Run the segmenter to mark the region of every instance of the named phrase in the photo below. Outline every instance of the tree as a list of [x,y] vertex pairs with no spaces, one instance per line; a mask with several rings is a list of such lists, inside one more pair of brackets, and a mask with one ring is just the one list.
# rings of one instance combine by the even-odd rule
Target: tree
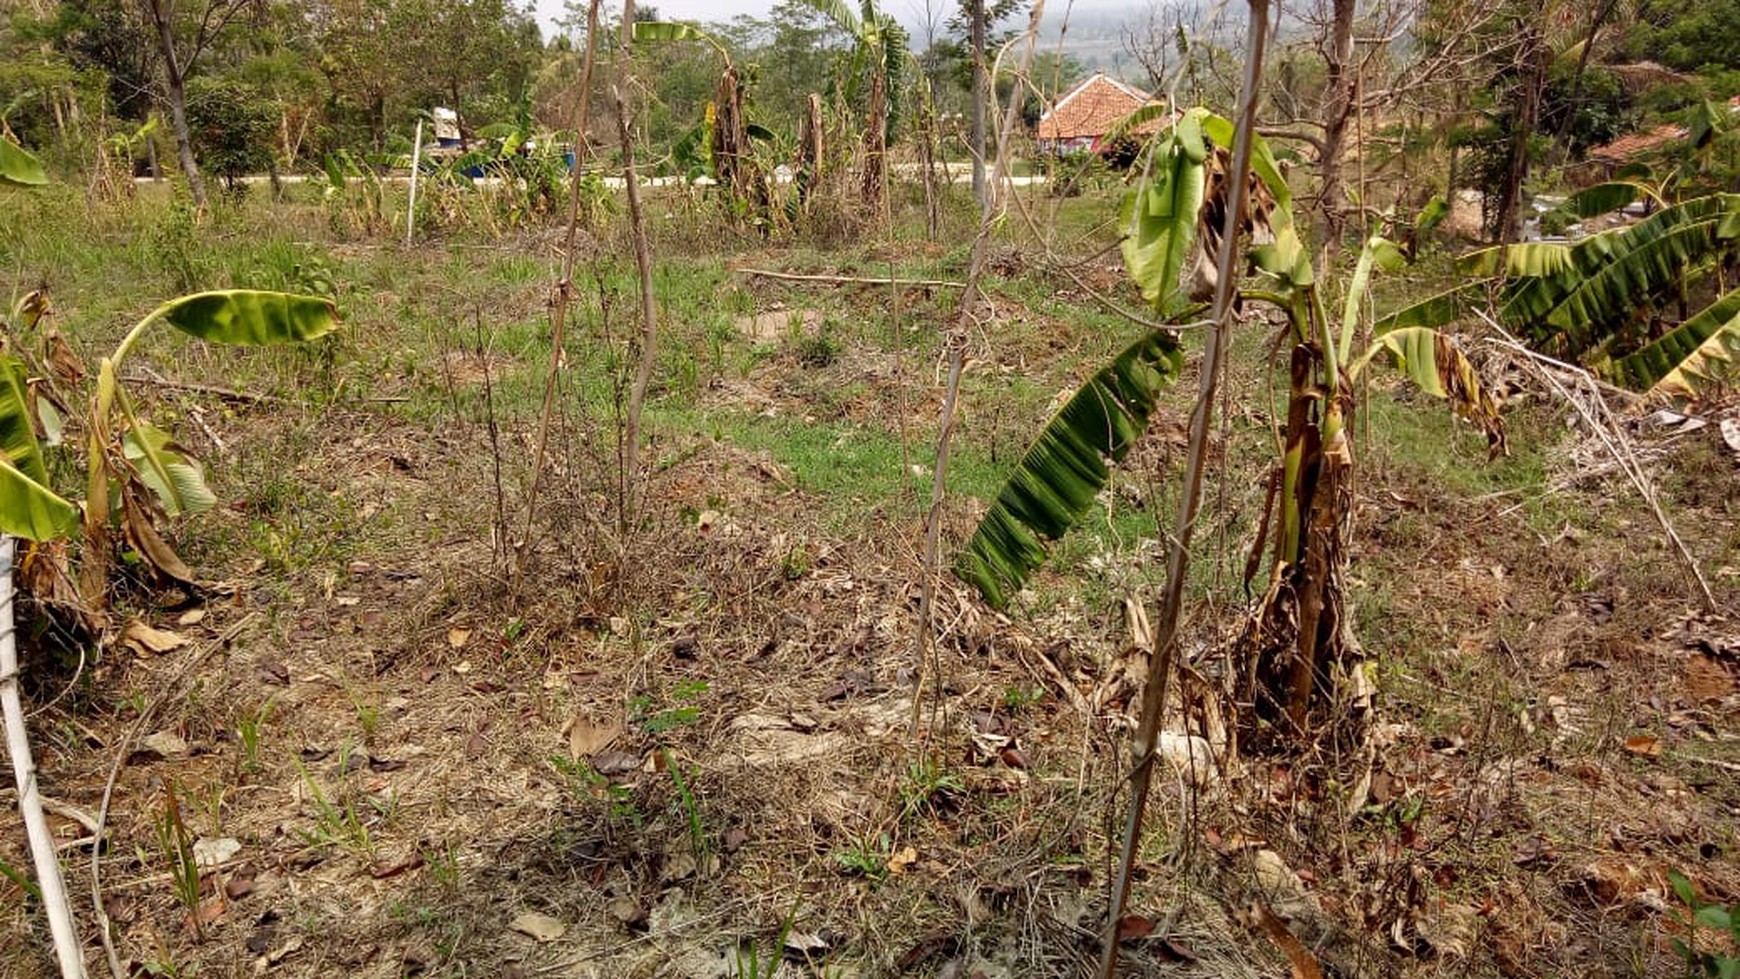
[[183,6],[179,0],[138,0],[141,11],[153,32],[162,72],[172,127],[177,143],[178,159],[195,203],[202,208],[206,202],[206,194],[195,155],[187,108],[187,82],[202,55],[237,15],[254,0],[198,0],[190,6]]

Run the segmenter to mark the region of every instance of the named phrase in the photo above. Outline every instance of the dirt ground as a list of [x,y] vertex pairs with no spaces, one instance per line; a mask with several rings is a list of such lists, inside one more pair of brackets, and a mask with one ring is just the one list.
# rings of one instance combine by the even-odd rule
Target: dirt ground
[[[86,940],[99,949],[92,874],[126,975],[632,977],[823,976],[1025,977],[1086,975],[1097,957],[1143,653],[1133,643],[1125,598],[1151,604],[1187,391],[1172,399],[1107,504],[1107,535],[1065,550],[1011,609],[995,613],[951,576],[938,589],[939,639],[926,663],[917,626],[920,520],[930,461],[928,428],[908,433],[897,415],[935,418],[935,357],[830,335],[823,314],[850,318],[885,302],[876,292],[734,282],[744,368],[699,384],[695,411],[741,418],[741,428],[656,425],[645,518],[621,544],[598,428],[565,416],[522,578],[493,519],[502,453],[525,454],[536,414],[478,418],[477,401],[543,370],[536,349],[423,351],[421,367],[359,402],[314,408],[204,399],[206,433],[186,436],[213,464],[224,505],[182,543],[210,584],[194,595],[139,593],[121,607],[162,634],[112,647],[83,668],[40,652],[32,685],[40,768]],[[1477,437],[1400,390],[1375,389],[1363,448],[1353,586],[1375,699],[1359,751],[1189,761],[1190,736],[1219,745],[1215,730],[1175,723],[1176,760],[1156,787],[1123,937],[1126,974],[1158,976],[1375,976],[1674,976],[1685,969],[1669,942],[1692,937],[1666,874],[1683,872],[1707,900],[1740,902],[1740,460],[1719,438],[1720,404],[1690,433],[1634,419],[1631,430],[1717,600],[1705,609],[1646,508],[1563,410],[1522,392],[1510,408],[1514,458],[1484,471]],[[1084,327],[1054,320],[1021,297],[1065,288],[1036,271],[1015,271],[998,286],[1000,316],[1033,320],[975,351],[969,391],[1033,390],[1005,415],[989,397],[963,409],[968,468],[1005,469],[1053,396],[1079,380]],[[1266,434],[1258,342],[1230,394],[1196,604],[1183,638],[1189,673],[1211,689],[1247,606],[1234,579],[1254,530],[1225,514],[1259,504]],[[810,475],[805,455],[743,435],[784,424],[832,427],[822,454],[891,443],[909,451],[887,500]],[[0,973],[49,976],[43,921],[15,883],[0,880]],[[183,832],[200,868],[198,904],[176,896],[174,851]],[[949,499],[946,541],[957,547],[985,502],[970,490]],[[25,867],[23,832],[7,823],[0,860]],[[88,826],[113,778],[99,863]],[[422,399],[470,406],[457,412],[410,410]],[[537,307],[536,281],[506,301]],[[287,483],[260,481],[269,464],[289,469]]]

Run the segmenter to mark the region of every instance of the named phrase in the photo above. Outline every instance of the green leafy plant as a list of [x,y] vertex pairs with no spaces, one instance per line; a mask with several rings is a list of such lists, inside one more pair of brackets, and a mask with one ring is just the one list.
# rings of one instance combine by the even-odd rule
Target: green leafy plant
[[[1668,874],[1672,890],[1691,913],[1675,912],[1675,919],[1686,928],[1690,942],[1677,937],[1671,939],[1672,947],[1685,963],[1688,976],[1697,976],[1706,979],[1737,979],[1740,975],[1740,906],[1725,906],[1700,900],[1691,881],[1677,870],[1670,870]],[[1697,947],[1699,928],[1725,934],[1727,945],[1725,949],[1702,950]]]
[[[1442,326],[1483,307],[1496,292],[1495,318],[1539,351],[1563,359],[1580,361],[1616,384],[1659,397],[1696,398],[1722,390],[1740,380],[1740,292],[1723,270],[1740,255],[1740,195],[1714,194],[1667,206],[1637,224],[1596,234],[1573,243],[1537,242],[1478,250],[1461,257],[1459,267],[1472,278],[1458,287],[1392,312],[1377,322],[1379,332],[1397,328]],[[1571,199],[1578,212],[1602,213],[1652,194],[1636,183],[1613,183],[1590,188]]]
[[900,790],[902,818],[911,818],[941,805],[946,798],[963,793],[966,787],[959,776],[949,771],[935,757],[927,757],[909,763],[902,781]]
[[[325,335],[337,326],[335,309],[328,299],[269,292],[235,290],[192,294],[162,304],[137,323],[98,368],[92,411],[86,421],[87,447],[80,599],[93,614],[105,607],[113,527],[146,564],[169,579],[191,583],[193,574],[157,532],[156,519],[210,510],[217,500],[205,483],[202,466],[164,431],[141,416],[119,378],[128,355],[153,324],[165,323],[186,334],[209,342],[250,345],[308,341]],[[35,431],[53,428],[42,420],[46,399],[30,397],[26,364],[13,354],[0,354],[0,493],[0,531],[39,542],[68,537],[81,529],[80,508],[52,490]]]
[[[1273,547],[1267,596],[1255,616],[1252,669],[1239,671],[1255,688],[1234,692],[1240,703],[1257,703],[1259,715],[1304,727],[1308,708],[1350,669],[1342,590],[1352,503],[1353,444],[1349,434],[1356,382],[1379,354],[1392,356],[1407,378],[1483,429],[1494,453],[1504,452],[1504,430],[1497,406],[1452,338],[1422,324],[1393,324],[1362,352],[1354,349],[1372,274],[1401,265],[1404,253],[1380,232],[1371,233],[1350,276],[1340,317],[1330,317],[1309,254],[1292,217],[1290,190],[1267,144],[1253,133],[1251,163],[1259,190],[1246,210],[1243,231],[1254,243],[1247,256],[1256,273],[1237,290],[1244,301],[1268,304],[1284,314],[1289,349],[1286,421],[1246,582],[1256,573],[1264,546]],[[1003,605],[1045,558],[1046,542],[1058,539],[1086,514],[1109,481],[1111,471],[1145,430],[1159,394],[1180,368],[1178,341],[1164,326],[1140,337],[1078,390],[1033,441],[956,562],[956,570],[994,605]],[[1123,256],[1129,274],[1158,313],[1176,320],[1192,315],[1187,259],[1197,253],[1200,275],[1218,268],[1228,199],[1224,171],[1235,136],[1232,122],[1198,107],[1185,112],[1151,142],[1142,180],[1123,200]],[[1146,106],[1114,129],[1130,131],[1162,110]]]
[[885,832],[873,839],[868,837],[832,854],[832,859],[849,875],[864,877],[873,880],[880,880],[887,875],[887,867],[893,845]]

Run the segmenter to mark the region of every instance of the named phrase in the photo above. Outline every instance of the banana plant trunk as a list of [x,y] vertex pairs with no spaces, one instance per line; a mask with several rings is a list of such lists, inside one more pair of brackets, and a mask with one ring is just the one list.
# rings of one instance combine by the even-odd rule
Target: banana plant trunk
[[864,202],[872,211],[881,212],[882,206],[887,135],[887,109],[886,70],[878,65],[872,74],[867,123],[864,136],[865,160],[862,176],[861,189]]
[[86,976],[81,949],[53,839],[44,814],[19,689],[20,666],[15,632],[13,571],[16,539],[6,536],[0,539],[0,711],[4,716],[7,748],[12,764],[19,801],[43,905],[47,917],[62,979],[82,979]]
[[1311,708],[1321,695],[1331,695],[1332,666],[1344,663],[1354,649],[1345,615],[1344,592],[1347,538],[1352,509],[1351,477],[1353,461],[1348,433],[1352,412],[1351,386],[1330,352],[1332,343],[1314,296],[1308,293],[1289,307],[1294,343],[1290,356],[1288,410],[1281,467],[1274,558],[1264,612],[1258,617],[1257,658],[1253,689],[1239,699],[1256,705],[1258,718],[1273,721],[1283,718],[1295,734],[1309,729]]

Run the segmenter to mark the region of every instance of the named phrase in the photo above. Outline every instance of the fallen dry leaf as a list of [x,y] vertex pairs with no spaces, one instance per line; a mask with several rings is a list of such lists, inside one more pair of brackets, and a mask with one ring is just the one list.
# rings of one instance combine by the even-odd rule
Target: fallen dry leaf
[[145,750],[156,753],[164,758],[178,757],[187,753],[188,745],[186,741],[174,732],[165,730],[154,733],[142,739],[140,743]]
[[1137,914],[1128,914],[1118,920],[1117,936],[1119,941],[1128,941],[1146,937],[1154,931],[1155,923],[1151,918]]
[[468,641],[471,635],[471,630],[467,628],[455,627],[449,629],[447,636],[447,641],[451,648],[458,649],[464,647]]
[[172,631],[156,629],[140,620],[132,620],[123,630],[122,640],[143,654],[164,654],[185,646],[189,641],[186,637]]
[[201,868],[208,868],[220,865],[235,857],[242,850],[242,845],[237,839],[227,837],[202,838],[193,843],[192,850],[196,865]]
[[568,733],[570,757],[576,760],[591,756],[607,747],[625,732],[623,726],[614,720],[594,721],[582,712],[571,721]]
[[917,862],[918,854],[915,848],[909,845],[889,857],[886,867],[889,873],[896,875],[904,874],[909,868]]
[[568,927],[558,919],[535,912],[523,912],[512,919],[509,925],[510,929],[528,936],[541,943],[552,941],[564,935]]
[[195,608],[183,613],[177,620],[177,624],[181,626],[190,626],[195,625],[203,621],[207,614],[206,608]]
[[1624,743],[1624,748],[1628,753],[1648,757],[1656,757],[1661,754],[1662,748],[1660,739],[1656,737],[1643,735],[1638,735],[1627,738]]

